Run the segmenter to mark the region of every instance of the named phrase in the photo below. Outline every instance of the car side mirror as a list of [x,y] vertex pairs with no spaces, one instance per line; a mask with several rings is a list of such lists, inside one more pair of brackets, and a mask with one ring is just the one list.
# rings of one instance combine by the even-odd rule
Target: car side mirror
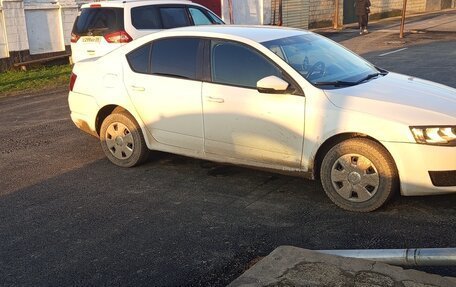
[[290,84],[282,79],[281,79],[276,76],[267,76],[267,77],[260,79],[257,83],[257,89],[260,93],[279,94],[284,94],[288,92],[288,88]]

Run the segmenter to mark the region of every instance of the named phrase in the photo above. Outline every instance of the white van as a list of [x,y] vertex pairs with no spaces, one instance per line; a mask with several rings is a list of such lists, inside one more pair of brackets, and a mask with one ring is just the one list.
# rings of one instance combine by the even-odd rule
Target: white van
[[225,23],[214,13],[203,6],[184,0],[134,0],[132,1],[110,1],[96,2],[85,4],[81,7],[80,15],[76,18],[71,35],[71,40],[72,58],[73,62],[78,62],[86,58],[97,57],[101,56],[124,44],[140,37],[160,30],[185,26],[219,24]]

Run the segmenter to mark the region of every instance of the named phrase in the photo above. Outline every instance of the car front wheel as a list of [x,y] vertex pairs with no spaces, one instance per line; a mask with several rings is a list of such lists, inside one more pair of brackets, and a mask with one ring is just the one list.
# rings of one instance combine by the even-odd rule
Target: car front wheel
[[361,212],[367,212],[375,210],[382,206],[393,195],[397,188],[397,171],[393,160],[387,151],[378,143],[368,139],[349,139],[338,144],[331,148],[324,157],[321,165],[320,176],[322,185],[328,197],[337,205],[345,210]]
[[131,167],[139,164],[143,162],[147,159],[149,151],[145,143],[144,137],[138,125],[135,120],[130,114],[123,112],[119,113],[114,113],[106,117],[101,126],[100,135],[100,143],[105,154],[110,161],[115,164],[122,167]]

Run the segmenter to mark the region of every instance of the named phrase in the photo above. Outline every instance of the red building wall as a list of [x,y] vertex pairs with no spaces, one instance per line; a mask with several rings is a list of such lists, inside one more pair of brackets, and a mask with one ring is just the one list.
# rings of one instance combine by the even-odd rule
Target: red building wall
[[219,16],[221,16],[221,0],[193,0],[191,1],[202,5],[208,8],[218,15]]

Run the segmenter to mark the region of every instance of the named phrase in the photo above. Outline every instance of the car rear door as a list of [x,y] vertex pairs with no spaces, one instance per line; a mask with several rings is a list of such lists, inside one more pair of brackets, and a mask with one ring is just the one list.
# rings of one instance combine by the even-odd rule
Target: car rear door
[[201,60],[202,50],[200,38],[182,38],[176,37],[156,40],[134,50],[127,55],[128,65],[124,70],[124,79],[127,90],[138,113],[152,135],[157,141],[163,144],[199,151],[203,151],[203,125],[201,95],[202,84],[201,77]]

